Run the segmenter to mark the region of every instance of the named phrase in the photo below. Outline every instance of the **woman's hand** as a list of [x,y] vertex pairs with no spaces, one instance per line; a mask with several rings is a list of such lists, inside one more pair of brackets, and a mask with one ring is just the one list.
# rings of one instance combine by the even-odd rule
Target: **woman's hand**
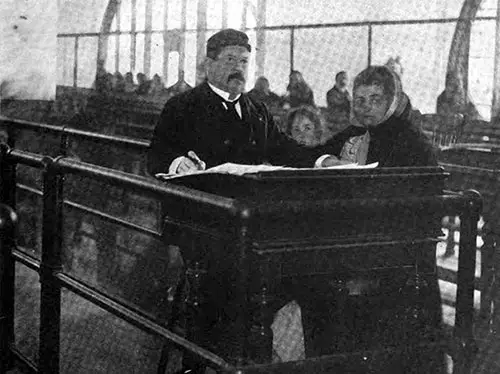
[[339,159],[335,156],[331,155],[327,157],[321,162],[321,167],[328,167],[341,165],[345,165],[351,163],[351,162]]

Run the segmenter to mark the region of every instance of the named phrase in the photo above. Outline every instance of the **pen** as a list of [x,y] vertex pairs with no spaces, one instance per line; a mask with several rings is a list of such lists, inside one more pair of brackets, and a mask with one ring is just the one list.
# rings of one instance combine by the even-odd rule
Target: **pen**
[[194,151],[189,151],[187,154],[187,158],[189,158],[196,166],[198,170],[204,170],[204,168],[203,161],[198,157]]

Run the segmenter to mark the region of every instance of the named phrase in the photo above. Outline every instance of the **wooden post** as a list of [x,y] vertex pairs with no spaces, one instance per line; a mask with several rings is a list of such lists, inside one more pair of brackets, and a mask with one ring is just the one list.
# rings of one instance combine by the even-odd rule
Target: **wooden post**
[[117,34],[112,37],[116,37],[115,52],[115,71],[119,73],[120,67],[120,51],[121,33],[120,35],[121,27],[121,13],[120,8],[121,4],[121,0],[118,0],[118,6],[117,6],[115,18],[116,18],[116,30]]
[[145,21],[145,28],[146,34],[145,32],[144,55],[144,74],[150,79],[151,66],[152,32],[152,0],[146,0]]
[[497,3],[496,31],[495,47],[494,68],[493,96],[492,100],[491,115],[491,123],[496,125],[500,120],[500,0],[498,0]]
[[266,30],[262,28],[266,25],[266,10],[267,0],[258,0],[257,15],[257,19],[256,48],[256,69],[257,77],[265,74],[265,70],[264,65],[265,65],[266,45]]
[[243,4],[241,18],[241,30],[245,30],[247,26],[247,15],[248,3],[249,5],[248,0],[243,0]]
[[179,44],[178,49],[179,53],[178,74],[178,81],[179,81],[185,66],[185,53],[186,33],[186,29],[187,7],[187,0],[182,0],[181,17],[181,29],[179,35]]
[[136,55],[137,35],[136,31],[137,27],[137,22],[136,18],[137,10],[137,0],[131,0],[131,33],[130,56],[130,70],[131,72],[135,72],[136,66]]
[[79,56],[78,52],[79,46],[79,36],[75,37],[74,50],[74,58],[73,77],[73,87],[77,87],[78,85],[78,66],[79,60],[78,62]]
[[222,29],[226,29],[228,26],[228,8],[227,10],[228,4],[228,0],[222,0]]
[[197,13],[197,27],[198,31],[197,36],[197,52],[196,56],[197,64],[196,68],[197,72],[196,81],[196,85],[202,82],[204,78],[204,72],[201,66],[206,54],[206,39],[207,17],[207,0],[199,0],[198,4]]
[[41,284],[40,299],[39,356],[39,374],[58,374],[60,367],[60,329],[61,307],[61,286],[55,275],[62,270],[61,255],[61,222],[62,202],[59,195],[62,190],[62,179],[56,172],[54,168],[54,161],[46,157],[43,178],[43,212],[42,257],[40,267],[40,280]]

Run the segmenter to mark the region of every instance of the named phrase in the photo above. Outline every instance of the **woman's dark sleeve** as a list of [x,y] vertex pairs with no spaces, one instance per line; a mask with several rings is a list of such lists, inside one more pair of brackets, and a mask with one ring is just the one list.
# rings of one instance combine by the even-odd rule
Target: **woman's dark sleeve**
[[404,133],[405,138],[398,141],[396,147],[397,151],[393,157],[394,161],[397,166],[407,166],[411,167],[430,166],[438,166],[437,150],[433,144],[428,139],[419,129],[413,128],[408,132]]

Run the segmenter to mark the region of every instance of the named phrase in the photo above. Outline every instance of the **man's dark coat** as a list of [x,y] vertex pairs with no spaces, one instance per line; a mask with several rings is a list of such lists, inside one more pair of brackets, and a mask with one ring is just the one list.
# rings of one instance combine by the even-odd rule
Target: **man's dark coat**
[[175,158],[185,155],[192,149],[207,164],[207,168],[226,162],[231,162],[247,164],[259,164],[268,160],[268,156],[276,146],[275,138],[277,134],[274,123],[265,106],[243,93],[239,99],[243,117],[240,121],[236,121],[230,116],[223,104],[223,99],[210,88],[206,81],[191,90],[170,99],[166,104],[154,132],[148,159],[148,169],[151,174],[162,173],[168,173],[170,164]]

